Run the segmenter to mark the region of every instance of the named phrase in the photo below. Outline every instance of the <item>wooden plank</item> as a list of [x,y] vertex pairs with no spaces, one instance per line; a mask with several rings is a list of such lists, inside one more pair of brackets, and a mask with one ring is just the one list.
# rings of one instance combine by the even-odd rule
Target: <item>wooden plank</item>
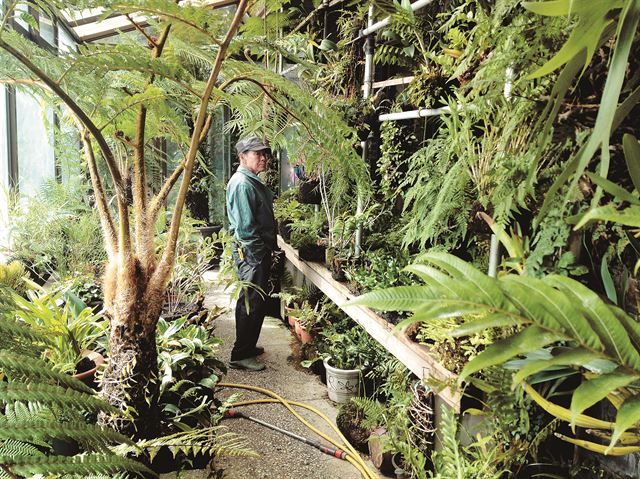
[[[350,317],[359,324],[378,342],[421,379],[432,377],[442,382],[451,383],[455,381],[456,376],[445,368],[429,353],[428,348],[412,341],[391,324],[379,316],[371,309],[362,306],[344,305],[356,296],[343,284],[333,280],[328,269],[319,264],[306,261],[299,258],[296,251],[278,236],[279,247],[285,252],[287,259],[327,296]],[[436,392],[443,400],[458,412],[460,408],[460,392],[447,387]]]
[[[383,81],[373,82],[372,85],[372,89],[378,89],[390,86],[405,85],[410,83],[414,79],[414,75],[406,77],[391,79]],[[363,85],[360,89],[364,89]]]

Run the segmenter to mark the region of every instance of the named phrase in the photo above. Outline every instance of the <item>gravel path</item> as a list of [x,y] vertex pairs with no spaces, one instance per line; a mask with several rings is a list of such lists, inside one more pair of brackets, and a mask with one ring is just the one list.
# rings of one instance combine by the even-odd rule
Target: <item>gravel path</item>
[[[360,479],[360,473],[349,463],[323,454],[312,447],[244,419],[230,419],[223,422],[230,430],[248,438],[250,447],[260,454],[259,458],[236,457],[224,457],[216,460],[216,466],[225,470],[224,479]],[[296,356],[297,342],[282,322],[272,318],[267,318],[263,327],[259,344],[265,348],[265,353],[261,358],[267,366],[266,370],[259,372],[250,372],[230,369],[223,381],[227,383],[241,383],[267,388],[288,399],[306,403],[320,410],[334,422],[337,409],[327,396],[326,387],[318,377],[299,367],[299,360]],[[241,407],[244,413],[304,436],[327,443],[307,428],[282,406],[278,404],[263,404]],[[226,341],[220,352],[220,358],[227,362],[235,335],[233,314],[231,310],[216,320],[216,334]],[[228,294],[213,287],[207,297],[206,306],[218,305],[230,307]],[[315,426],[332,437],[337,435],[318,416],[302,409],[301,414]],[[225,397],[235,393],[242,393],[242,400],[264,398],[262,394],[236,389],[226,389],[218,392],[219,397]]]

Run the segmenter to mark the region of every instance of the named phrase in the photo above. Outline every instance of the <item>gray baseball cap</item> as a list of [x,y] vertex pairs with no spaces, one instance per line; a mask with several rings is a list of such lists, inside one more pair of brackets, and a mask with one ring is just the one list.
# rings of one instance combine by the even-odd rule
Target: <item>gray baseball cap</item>
[[256,136],[251,136],[240,139],[236,144],[236,149],[238,154],[248,151],[260,151],[265,149],[269,150],[271,149],[268,142],[263,140]]

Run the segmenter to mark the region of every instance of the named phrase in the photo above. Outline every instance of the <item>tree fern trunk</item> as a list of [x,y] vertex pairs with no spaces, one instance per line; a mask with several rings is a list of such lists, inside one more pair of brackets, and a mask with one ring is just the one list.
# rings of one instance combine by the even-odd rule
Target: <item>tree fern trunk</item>
[[[156,336],[154,328],[150,331],[142,327],[139,319],[132,316],[130,321],[112,328],[110,336],[110,345],[111,349],[108,366],[104,374],[102,386],[102,394],[109,403],[121,409],[128,409],[133,411],[133,422],[125,421],[118,421],[111,424],[116,430],[127,435],[142,438],[158,437],[160,430],[160,419],[158,407],[158,377]],[[109,418],[102,417],[101,422],[106,423],[110,422]]]
[[150,292],[148,277],[150,273],[144,274],[137,261],[128,274],[121,268],[111,268],[113,274],[109,275],[109,267],[105,279],[105,304],[110,321],[110,349],[108,366],[103,377],[101,394],[111,404],[122,410],[127,410],[131,412],[134,421],[113,421],[106,417],[100,417],[101,423],[108,423],[121,433],[140,438],[158,437],[160,431],[160,416],[158,404],[159,388],[156,337],[156,325],[161,312],[165,289]]

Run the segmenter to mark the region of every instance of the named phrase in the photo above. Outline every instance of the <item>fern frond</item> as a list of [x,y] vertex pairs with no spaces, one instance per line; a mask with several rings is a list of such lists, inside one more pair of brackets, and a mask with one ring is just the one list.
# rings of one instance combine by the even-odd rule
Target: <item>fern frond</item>
[[25,340],[34,343],[38,343],[51,344],[51,334],[46,332],[42,329],[4,318],[0,318],[0,336],[11,338],[13,342],[17,339]]
[[0,456],[13,457],[21,457],[44,456],[44,453],[32,444],[28,444],[20,441],[12,440],[8,439],[0,443]]
[[158,477],[154,472],[140,462],[111,454],[95,453],[70,456],[21,457],[11,456],[0,456],[0,463],[4,464],[12,473],[28,476],[38,474],[67,474],[76,475],[103,474],[114,474],[122,472],[130,472],[141,476],[145,474],[154,477]]
[[80,381],[64,373],[51,369],[51,365],[43,360],[9,352],[0,350],[0,370],[4,370],[11,381],[20,378],[23,382],[33,383],[42,380],[48,380],[53,381],[59,385],[78,391],[90,394],[93,394],[93,390]]
[[62,387],[53,385],[37,384],[0,383],[0,400],[5,402],[22,401],[36,402],[48,404],[55,404],[62,407],[75,408],[90,412],[104,412],[118,414],[119,410],[102,400],[78,391],[69,390]]
[[108,452],[108,444],[123,444],[134,445],[134,443],[127,437],[110,429],[80,422],[69,422],[61,423],[59,422],[37,421],[29,420],[31,421],[13,423],[8,427],[0,429],[0,440],[13,440],[27,442],[39,441],[43,439],[65,438],[74,440],[83,444],[90,444],[95,447],[101,452]]
[[[179,452],[188,456],[199,454],[256,457],[257,453],[247,447],[247,439],[234,433],[224,433],[225,427],[221,426],[213,426],[206,428],[201,428],[143,441],[138,442],[136,448],[148,451],[152,460],[161,448],[167,447],[175,457]],[[115,452],[123,455],[137,450],[130,446],[122,445],[114,448]]]

